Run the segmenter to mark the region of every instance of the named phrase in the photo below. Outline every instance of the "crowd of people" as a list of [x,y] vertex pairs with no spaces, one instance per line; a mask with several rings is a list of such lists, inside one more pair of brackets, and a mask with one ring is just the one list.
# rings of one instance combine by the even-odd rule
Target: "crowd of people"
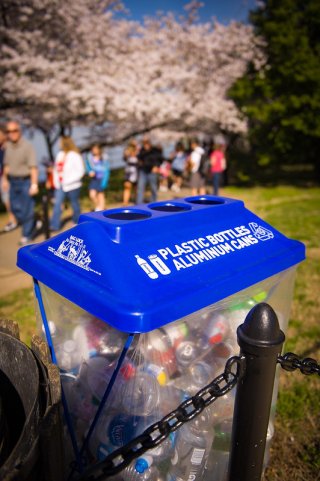
[[[133,203],[141,204],[146,201],[147,190],[149,190],[148,201],[155,202],[158,197],[158,191],[165,192],[170,191],[177,197],[183,185],[191,187],[191,195],[205,195],[210,181],[214,195],[218,195],[223,174],[227,167],[225,154],[226,144],[220,135],[212,145],[203,147],[197,138],[192,138],[189,143],[178,141],[169,156],[165,157],[162,146],[152,142],[149,136],[144,136],[140,144],[136,139],[130,140],[123,153],[123,159],[125,163],[124,172],[122,202],[125,207]],[[53,192],[52,202],[53,206],[50,221],[50,229],[53,233],[61,229],[63,207],[68,199],[72,209],[72,221],[77,224],[81,211],[80,195],[84,180],[87,175],[88,194],[94,212],[106,209],[105,196],[110,176],[110,165],[108,157],[100,146],[95,144],[87,154],[82,155],[71,137],[61,136],[59,150],[52,165],[46,166],[45,188]],[[39,172],[35,150],[30,142],[24,138],[20,123],[10,120],[6,125],[0,125],[0,153],[1,199],[7,213],[7,222],[3,230],[7,233],[21,225],[22,234],[19,245],[24,245],[34,238],[35,232],[40,227],[35,216],[35,199],[39,192]]]
[[178,141],[169,156],[165,158],[162,147],[151,142],[149,137],[145,136],[140,147],[136,140],[130,141],[124,152],[124,161],[126,162],[123,201],[123,205],[128,205],[130,200],[139,204],[144,202],[145,198],[146,188],[149,187],[151,192],[150,201],[153,202],[157,200],[157,191],[166,192],[170,190],[175,194],[179,193],[184,184],[190,187],[192,195],[203,195],[207,193],[208,182],[212,182],[213,191],[214,195],[218,195],[224,172],[227,168],[226,157],[226,144],[222,136],[217,136],[217,142],[203,148],[197,138],[192,138],[186,147],[182,141]]

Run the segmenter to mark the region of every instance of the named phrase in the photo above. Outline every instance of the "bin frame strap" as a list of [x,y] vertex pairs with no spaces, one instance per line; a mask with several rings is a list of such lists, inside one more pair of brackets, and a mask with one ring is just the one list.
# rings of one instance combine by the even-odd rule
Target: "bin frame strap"
[[[83,464],[85,461],[84,456],[85,450],[88,445],[89,441],[98,421],[103,409],[115,383],[120,370],[127,353],[134,339],[134,333],[130,333],[127,338],[114,370],[110,379],[107,385],[104,393],[99,405],[98,409],[90,426],[87,434],[83,442],[80,452],[80,456]],[[70,474],[68,479],[71,479],[75,469],[75,465]]]

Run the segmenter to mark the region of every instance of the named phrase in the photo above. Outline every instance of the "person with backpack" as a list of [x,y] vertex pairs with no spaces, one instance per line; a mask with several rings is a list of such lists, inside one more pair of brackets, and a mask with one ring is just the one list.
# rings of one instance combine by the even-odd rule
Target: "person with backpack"
[[190,179],[190,183],[191,191],[192,195],[206,195],[206,175],[203,174],[201,167],[204,160],[205,152],[201,146],[197,138],[193,138],[191,142],[191,152],[188,160],[189,168],[191,174]]

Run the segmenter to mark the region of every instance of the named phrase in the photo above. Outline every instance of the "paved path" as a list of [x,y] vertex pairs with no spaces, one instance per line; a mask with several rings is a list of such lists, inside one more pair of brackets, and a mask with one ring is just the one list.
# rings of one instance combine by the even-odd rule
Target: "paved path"
[[[32,278],[26,273],[16,266],[17,254],[19,247],[19,240],[21,236],[21,229],[17,227],[14,231],[7,233],[0,232],[0,286],[1,284],[0,293],[0,298],[16,290],[29,287],[32,287]],[[42,242],[45,238],[44,234],[37,235],[33,242],[35,243]],[[2,230],[6,220],[6,216],[1,215],[0,224],[0,230]],[[66,228],[70,227],[70,223],[65,226]]]
[[[0,298],[16,290],[29,287],[32,287],[32,278],[27,274],[16,266],[17,252],[19,248],[19,240],[21,236],[21,229],[17,227],[14,231],[7,233],[0,232]],[[170,191],[165,193],[159,192],[158,200],[172,199],[178,196]],[[7,220],[6,214],[0,214],[0,230],[1,232]],[[179,193],[179,197],[185,197],[190,195],[190,189],[185,188]],[[45,238],[44,234],[40,234],[34,239],[34,243],[42,242]],[[120,204],[107,204],[107,209],[111,208],[120,207]],[[71,223],[67,222],[63,229],[67,229],[71,227]],[[63,215],[68,215],[68,211],[67,213]]]
[[[18,289],[32,286],[32,280],[29,275],[28,275],[16,267],[16,263],[17,249],[19,248],[18,244],[21,234],[19,229],[17,229],[9,233],[0,233],[0,282],[1,286],[0,291],[0,297],[6,296],[9,293]],[[2,222],[1,228],[3,228],[3,224]]]

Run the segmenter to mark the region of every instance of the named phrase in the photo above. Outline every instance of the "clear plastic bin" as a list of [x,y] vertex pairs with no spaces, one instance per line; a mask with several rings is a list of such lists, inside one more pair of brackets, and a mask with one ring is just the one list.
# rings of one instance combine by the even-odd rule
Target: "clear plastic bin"
[[[35,277],[37,299],[37,314],[39,327],[47,339],[54,358],[60,369],[62,386],[66,401],[65,411],[68,427],[75,439],[76,449],[69,441],[69,433],[66,428],[67,465],[71,465],[78,452],[89,467],[105,459],[108,454],[127,443],[222,373],[227,359],[239,353],[236,330],[253,306],[262,301],[270,304],[278,316],[281,329],[286,332],[293,289],[296,265],[304,258],[304,249],[301,243],[286,238],[245,209],[242,202],[205,196],[202,197],[83,215],[78,226],[40,245],[21,249],[18,264]],[[182,426],[161,444],[134,461],[115,478],[125,480],[172,480],[183,479],[221,481],[225,479],[229,456],[235,389],[206,408],[198,417]],[[267,439],[265,462],[272,437],[277,390],[276,381]],[[44,266],[43,259],[50,260],[50,265]],[[92,263],[96,253],[99,262]]]

